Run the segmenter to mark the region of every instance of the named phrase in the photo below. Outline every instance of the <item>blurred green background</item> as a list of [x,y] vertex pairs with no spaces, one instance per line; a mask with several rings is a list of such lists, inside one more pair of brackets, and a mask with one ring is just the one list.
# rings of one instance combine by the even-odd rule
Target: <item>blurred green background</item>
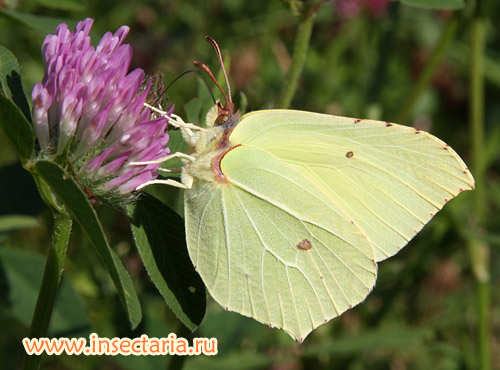
[[[483,2],[483,13],[475,11],[476,1],[466,1],[464,8],[456,10],[423,9],[396,2],[350,0],[347,9],[340,0],[326,2],[317,10],[309,51],[291,107],[316,112],[393,121],[427,130],[451,145],[471,168],[480,190],[464,193],[445,207],[399,254],[380,264],[377,285],[365,302],[316,330],[300,345],[287,335],[236,313],[226,312],[209,298],[206,317],[194,336],[217,337],[219,345],[218,356],[175,358],[156,356],[45,356],[42,369],[160,369],[164,368],[207,369],[475,369],[485,365],[480,356],[488,356],[491,368],[500,368],[500,219],[499,215],[500,199],[500,1]],[[126,42],[134,46],[133,68],[140,67],[150,73],[163,72],[166,84],[200,60],[219,72],[217,57],[203,36],[209,35],[218,41],[229,69],[235,103],[248,111],[273,107],[280,93],[292,56],[295,34],[300,21],[283,1],[195,0],[103,1],[0,0],[0,44],[12,51],[19,60],[25,91],[29,97],[33,84],[44,77],[40,48],[45,34],[53,31],[58,23],[94,17],[93,39],[124,24],[132,27]],[[137,330],[131,332],[111,282],[89,242],[76,225],[70,242],[63,281],[49,333],[53,337],[81,337],[93,332],[106,337],[167,336],[170,332],[188,336],[151,282],[132,242],[128,220],[122,211],[103,205],[98,212],[109,240],[131,274],[144,311],[144,318]],[[24,171],[4,134],[0,133],[0,368],[18,369],[24,354],[21,339],[27,335],[50,240],[52,217],[39,198],[30,175]],[[197,74],[188,74],[176,82],[166,93],[177,114],[198,124],[211,104]],[[471,123],[471,96],[484,102],[483,137],[478,140]],[[471,72],[473,60],[484,57],[484,100],[472,88]],[[485,37],[485,53],[473,54],[478,24]],[[157,186],[154,193],[169,199],[169,190]],[[486,318],[487,333],[480,334],[480,322]]]

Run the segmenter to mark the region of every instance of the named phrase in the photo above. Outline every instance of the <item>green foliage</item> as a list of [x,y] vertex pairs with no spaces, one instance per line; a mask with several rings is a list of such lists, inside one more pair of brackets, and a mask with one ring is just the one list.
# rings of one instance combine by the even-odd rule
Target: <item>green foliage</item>
[[52,17],[46,16],[36,15],[14,11],[12,10],[0,9],[0,14],[1,14],[24,25],[34,29],[40,33],[41,35],[45,35],[49,33],[53,33],[58,25],[61,23],[67,23],[70,29],[73,29],[77,22],[73,20],[56,17]]
[[465,0],[400,0],[403,4],[419,8],[430,9],[462,9],[465,5]]
[[371,332],[364,332],[361,334],[353,334],[340,339],[333,338],[314,347],[308,349],[304,354],[307,358],[317,356],[323,353],[328,353],[333,355],[362,353],[368,350],[406,350],[416,348],[424,345],[425,341],[432,339],[432,332],[427,328],[398,327],[396,328],[385,328],[377,329]]
[[0,216],[0,232],[12,231],[12,230],[28,228],[33,227],[38,225],[37,219],[33,217],[25,215],[8,215],[6,216]]
[[[1,248],[0,253],[0,262],[1,278],[6,278],[0,284],[10,287],[3,295],[1,300],[6,303],[11,315],[27,326],[30,325],[44,270],[45,258],[36,253],[9,248]],[[63,279],[55,306],[49,331],[49,335],[55,336],[63,334],[82,335],[88,335],[91,331],[89,319],[84,306],[71,284],[68,280]]]
[[12,76],[13,73],[19,74],[19,65],[17,60],[13,54],[9,50],[4,47],[0,45],[0,88],[4,93],[9,95],[10,98],[11,94],[10,88],[8,82],[8,78]]
[[59,0],[56,2],[49,0],[36,0],[37,3],[43,6],[50,8],[58,9],[63,10],[67,10],[80,11],[85,10],[85,4],[83,1],[79,0]]
[[151,279],[171,309],[180,321],[193,332],[199,326],[205,314],[206,298],[205,287],[198,274],[194,269],[188,255],[187,250],[183,219],[157,199],[145,193],[135,204],[128,207],[128,212],[131,222],[134,240],[145,267]]
[[87,236],[91,241],[112,279],[117,291],[123,306],[127,313],[128,319],[132,328],[135,328],[140,322],[142,317],[140,304],[136,294],[130,277],[117,255],[110,247],[107,241],[96,213],[83,192],[73,179],[60,167],[55,163],[41,160],[36,163],[35,167],[37,172],[50,187],[51,189],[64,204],[69,212],[80,225]]
[[32,127],[23,114],[15,104],[0,92],[0,125],[11,142],[14,146],[19,156],[23,162],[27,162],[30,158],[34,147],[34,136]]

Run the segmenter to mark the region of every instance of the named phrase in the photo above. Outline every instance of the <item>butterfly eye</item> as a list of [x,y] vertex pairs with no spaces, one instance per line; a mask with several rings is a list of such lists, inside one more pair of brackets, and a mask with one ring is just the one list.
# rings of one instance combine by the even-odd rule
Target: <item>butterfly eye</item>
[[230,121],[230,117],[228,114],[224,113],[219,113],[219,115],[218,115],[215,123],[217,126],[222,125]]

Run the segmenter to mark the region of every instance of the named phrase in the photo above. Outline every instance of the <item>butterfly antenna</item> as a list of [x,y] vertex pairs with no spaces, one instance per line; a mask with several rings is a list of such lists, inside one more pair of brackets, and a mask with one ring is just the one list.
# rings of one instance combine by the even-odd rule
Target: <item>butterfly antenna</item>
[[201,79],[206,89],[210,95],[211,98],[214,103],[215,104],[217,100],[212,92],[211,87],[205,76],[201,71],[195,70],[195,71]]
[[180,78],[189,73],[196,72],[198,71],[194,70],[189,70],[187,71],[186,71],[177,76],[174,80],[170,82],[168,86],[164,88],[162,92],[158,94],[154,103],[153,106],[157,105],[160,101],[160,100],[171,86],[180,79]]
[[[229,100],[232,104],[232,97],[231,90],[227,74],[225,68],[220,50],[220,49],[217,43],[214,39],[207,35],[208,36],[205,36],[206,40],[212,45],[215,50],[224,75],[227,87],[228,94]],[[227,103],[227,98],[226,101]]]
[[198,61],[194,62],[195,66],[205,71],[210,77],[216,85],[221,92],[224,97],[226,110],[228,112],[232,112],[234,105],[232,101],[231,89],[220,51],[220,49],[216,41],[209,36],[206,36],[207,41],[213,46],[215,50],[219,60],[225,79],[228,91],[228,96],[218,82],[211,71],[208,66]]
[[223,95],[227,105],[228,102],[231,102],[231,100],[228,100],[228,98],[226,94],[220,85],[215,78],[208,66],[198,61],[194,61],[195,66],[201,69],[207,73],[216,85]]

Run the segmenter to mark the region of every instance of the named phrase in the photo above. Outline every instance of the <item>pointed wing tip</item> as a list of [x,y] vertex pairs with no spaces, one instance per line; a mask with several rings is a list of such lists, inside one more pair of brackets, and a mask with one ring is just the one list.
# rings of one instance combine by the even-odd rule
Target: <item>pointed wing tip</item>
[[467,185],[471,186],[467,189],[464,190],[475,190],[475,180],[472,176],[471,174],[470,176],[470,180],[471,180],[469,184]]
[[297,333],[287,330],[284,328],[279,328],[277,329],[281,329],[285,332],[295,341],[302,344],[304,341],[312,331],[316,329],[317,328],[312,329],[308,331],[305,331],[301,333]]
[[465,190],[474,190],[475,188],[475,180],[471,172],[468,167],[464,166],[466,165],[464,164],[463,172],[467,177],[467,179],[466,184],[470,187],[468,188],[463,188],[463,192]]

